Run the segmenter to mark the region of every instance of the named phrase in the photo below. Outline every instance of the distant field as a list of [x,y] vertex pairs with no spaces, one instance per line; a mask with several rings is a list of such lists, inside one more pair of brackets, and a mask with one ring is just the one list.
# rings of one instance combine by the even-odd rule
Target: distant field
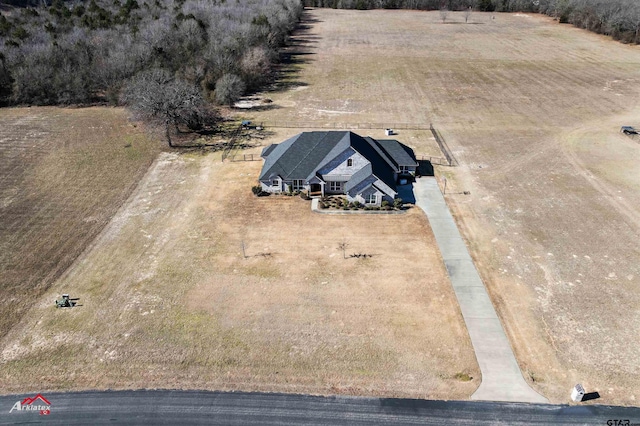
[[[599,403],[639,404],[640,379],[636,373],[640,358],[635,344],[640,326],[640,168],[640,144],[618,133],[620,125],[640,125],[640,47],[629,46],[535,15],[474,13],[468,25],[461,14],[451,13],[445,25],[440,22],[438,12],[312,10],[308,29],[300,33],[294,57],[299,73],[291,75],[288,84],[293,90],[264,94],[274,100],[272,110],[254,114],[254,119],[353,123],[372,122],[433,122],[445,137],[462,166],[440,169],[438,174],[447,176],[451,195],[447,196],[494,300],[525,374],[534,387],[555,402],[567,402],[570,388],[580,381],[588,391],[599,391]],[[397,138],[430,155],[438,150],[428,136],[399,131]],[[471,196],[455,194],[470,190]],[[381,131],[364,132],[382,136]]]
[[160,143],[151,140],[129,124],[122,109],[91,108],[81,109],[35,108],[0,109],[0,297],[3,306],[0,318],[0,339],[16,323],[42,292],[48,288],[97,235],[128,196],[162,147]]

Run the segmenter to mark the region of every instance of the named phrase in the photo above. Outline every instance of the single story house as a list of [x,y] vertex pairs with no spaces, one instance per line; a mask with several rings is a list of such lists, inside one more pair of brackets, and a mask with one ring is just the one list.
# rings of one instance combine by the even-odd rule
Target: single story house
[[279,144],[273,144],[264,148],[261,155],[264,160],[264,164],[259,179],[263,191],[273,193],[307,190],[311,196],[322,196],[332,194],[345,194],[348,200],[352,202],[357,201],[363,204],[379,206],[385,200],[391,202],[397,196],[396,185],[401,179],[414,175],[418,164],[414,154],[411,149],[395,140],[376,140],[370,137],[363,137],[349,131],[316,131],[301,133]]

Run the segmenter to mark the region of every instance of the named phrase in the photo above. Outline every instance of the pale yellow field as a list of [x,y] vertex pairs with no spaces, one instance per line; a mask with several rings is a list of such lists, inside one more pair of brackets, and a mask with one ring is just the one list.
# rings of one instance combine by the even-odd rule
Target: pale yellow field
[[[0,378],[3,393],[37,389],[130,388],[188,388],[398,396],[429,398],[467,398],[479,385],[479,371],[463,322],[426,218],[417,208],[403,215],[342,217],[311,213],[309,201],[287,196],[257,198],[250,192],[262,162],[221,162],[219,154],[163,154],[149,171],[135,193],[93,245],[2,343]],[[68,310],[54,309],[52,300],[63,291],[81,298],[81,306]],[[349,245],[347,253],[368,253],[372,258],[345,258],[337,246],[344,240]],[[265,142],[282,140],[284,132]]]
[[[629,46],[535,15],[513,14],[473,14],[467,26],[462,15],[451,14],[452,24],[440,24],[438,12],[312,10],[310,28],[300,35],[298,72],[287,82],[294,90],[264,94],[280,107],[254,114],[253,119],[350,123],[385,122],[433,123],[441,131],[461,165],[456,168],[440,168],[438,173],[447,177],[451,194],[448,198],[498,310],[525,374],[534,387],[555,402],[567,402],[571,386],[581,382],[588,391],[598,391],[602,398],[593,402],[636,405],[640,394],[640,355],[636,349],[640,317],[640,248],[640,144],[618,133],[621,125],[640,125],[640,47]],[[414,134],[400,131],[397,138],[412,145],[418,152],[434,153],[434,144],[428,137],[412,138]],[[470,190],[471,196],[452,194]]]
[[[466,26],[461,15],[451,14],[452,24],[440,24],[438,12],[309,10],[308,28],[298,34],[294,68],[279,90],[261,94],[273,100],[273,106],[241,115],[257,121],[314,121],[318,123],[433,122],[450,144],[461,166],[437,170],[450,184],[448,199],[505,326],[527,380],[553,402],[568,402],[570,387],[579,382],[602,396],[595,403],[637,405],[640,389],[636,344],[640,303],[639,229],[640,176],[638,143],[618,133],[620,125],[639,125],[640,50],[539,16],[474,13]],[[148,173],[134,198],[96,242],[95,246],[2,343],[1,380],[10,392],[32,387],[63,388],[155,386],[393,395],[435,398],[467,398],[478,385],[478,371],[461,318],[425,218],[416,211],[399,218],[315,218],[300,199],[253,199],[247,190],[255,181],[261,163],[219,163],[214,156],[167,156]],[[428,132],[399,132],[397,139],[428,155],[440,155]],[[50,308],[52,297],[63,290],[82,295],[85,306],[67,314]],[[374,258],[354,262],[340,258],[337,245],[345,236],[354,251],[373,251]],[[279,141],[299,131],[270,129],[275,132],[266,143]],[[472,382],[455,380],[456,373],[470,373]],[[240,243],[245,240],[249,259],[242,258]],[[360,132],[382,138],[381,129]]]

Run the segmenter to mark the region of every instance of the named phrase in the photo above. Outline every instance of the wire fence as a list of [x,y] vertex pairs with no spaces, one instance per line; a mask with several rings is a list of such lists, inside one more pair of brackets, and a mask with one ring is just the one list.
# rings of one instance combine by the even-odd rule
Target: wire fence
[[298,128],[321,129],[357,130],[360,129],[382,129],[405,130],[430,130],[430,124],[400,123],[341,123],[337,122],[329,123],[324,122],[320,123],[316,122],[297,122],[275,121],[265,121],[260,124],[263,128],[267,127],[278,128]]
[[240,125],[233,131],[233,132],[228,142],[223,151],[221,156],[222,160],[223,161],[229,157],[235,146],[238,138],[244,126]]
[[263,158],[258,154],[249,154],[237,155],[234,153],[229,156],[230,161],[234,162],[243,161],[259,161]]
[[[435,129],[432,123],[426,124],[400,123],[337,123],[291,122],[265,121],[254,127],[261,130],[268,127],[279,128],[298,128],[321,129],[338,129],[342,130],[373,129],[414,130],[430,130],[440,149],[444,157],[425,155],[416,155],[417,161],[428,161],[434,165],[457,166],[458,162],[453,155],[441,133]],[[232,134],[228,143],[222,153],[222,161],[228,159],[231,161],[257,161],[261,160],[260,155],[254,154],[246,154],[238,155],[235,149],[239,138],[244,127],[243,125],[239,125]]]
[[451,165],[447,159],[443,157],[439,157],[427,155],[416,155],[416,160],[420,162],[428,161],[432,164],[437,165],[451,166]]
[[457,166],[458,164],[457,160],[455,159],[448,146],[446,142],[439,131],[436,130],[432,123],[429,127],[441,151],[446,158],[448,166]]

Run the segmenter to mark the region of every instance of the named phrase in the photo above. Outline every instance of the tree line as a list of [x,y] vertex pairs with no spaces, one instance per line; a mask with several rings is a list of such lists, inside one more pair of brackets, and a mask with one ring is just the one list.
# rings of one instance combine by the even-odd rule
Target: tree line
[[[245,91],[257,89],[269,81],[278,56],[277,52],[299,20],[303,9],[300,0],[92,0],[88,1],[38,0],[7,0],[20,8],[6,8],[0,15],[0,105],[23,104],[51,105],[108,102],[114,104],[137,103],[138,110],[157,117],[163,102],[182,112],[181,116],[171,118],[172,122],[194,127],[204,115],[202,107],[208,101],[230,104]],[[165,85],[174,96],[170,99],[157,85]],[[165,98],[155,100],[148,97],[154,93]],[[189,100],[179,105],[178,96]],[[141,84],[151,89],[145,94]]]
[[640,1],[636,0],[304,0],[304,5],[308,7],[320,7],[344,9],[404,9],[465,11],[472,10],[495,12],[526,12],[546,14],[553,17],[562,23],[569,23],[581,28],[601,34],[609,35],[618,40],[628,43],[640,44]]

